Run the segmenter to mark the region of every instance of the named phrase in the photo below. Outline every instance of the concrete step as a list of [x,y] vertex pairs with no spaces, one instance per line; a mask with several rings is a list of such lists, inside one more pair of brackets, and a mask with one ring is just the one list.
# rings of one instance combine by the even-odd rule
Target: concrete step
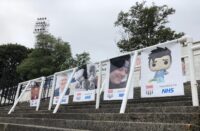
[[[159,112],[163,113],[172,112],[188,113],[191,112],[198,112],[196,113],[200,112],[200,107],[184,106],[171,106],[161,107],[157,106],[159,107],[127,107],[126,110],[127,113],[142,112],[149,112],[149,113],[153,112],[151,113],[155,112],[153,113]],[[109,108],[91,109],[84,108],[80,109],[64,109],[64,108],[58,111],[58,112],[63,113],[110,113],[108,112],[113,113],[119,113],[120,109],[121,108],[116,108],[112,107],[114,108]]]
[[[123,121],[142,122],[152,122],[171,123],[186,123],[198,125],[200,126],[200,113],[127,113],[123,114],[115,113],[61,113],[57,114],[43,113],[31,114],[25,113],[27,114],[18,114],[8,115],[11,117],[16,118],[14,117],[23,118],[38,118],[59,119],[78,120],[89,120],[108,121]],[[6,114],[5,117],[7,117]]]
[[27,124],[45,126],[56,127],[63,128],[82,129],[100,131],[104,131],[102,130],[108,131],[106,130],[113,131],[138,131],[136,130],[143,131],[199,131],[199,126],[191,124],[175,123],[165,123],[145,122],[138,122],[114,121],[106,121],[86,120],[75,120],[55,119],[50,119],[26,118],[10,118],[0,117],[0,122],[10,123],[23,124]]
[[[167,106],[191,106],[192,104],[193,103],[189,100],[185,100],[183,101],[164,101],[166,102],[159,101],[155,102],[157,101],[141,102],[127,103],[127,107],[147,107],[152,106],[153,108],[153,106],[157,107],[160,106],[158,107]],[[66,109],[77,109],[88,108],[86,109],[91,108],[95,108],[95,104],[91,105],[75,105],[77,106],[73,105],[62,105],[59,107]],[[105,103],[100,104],[100,108],[105,108],[109,107],[110,108],[120,108],[122,102],[117,103],[113,102],[108,103],[104,104]],[[55,107],[54,105],[53,108]]]
[[[142,98],[132,99],[128,100],[128,103],[140,103],[155,102],[161,102],[176,101],[185,101],[183,100],[187,101],[190,100],[191,102],[192,98],[191,97],[185,96],[174,96],[172,97],[165,97],[149,98]],[[69,102],[69,104],[67,105],[72,106],[88,105],[94,105],[95,103],[95,101],[91,101],[93,102]],[[109,101],[105,101],[101,100],[100,103],[103,104],[116,103],[114,104],[119,103],[123,102],[121,100]],[[44,100],[46,101],[41,101],[40,106],[48,107],[49,104],[49,100]],[[19,103],[18,106],[21,107],[29,105],[28,106],[31,104],[28,102],[22,102],[24,103]]]
[[90,131],[88,130],[83,130],[71,129],[61,128],[51,127],[43,126],[31,125],[25,124],[27,125],[22,124],[18,124],[6,123],[0,123],[0,131]]
[[[126,109],[126,113],[200,113],[200,107],[184,106],[167,106],[165,107],[127,107]],[[71,109],[66,109],[62,108],[64,109],[58,111],[57,114],[62,113],[119,113],[120,109],[121,108],[103,108],[97,109],[93,108]],[[31,113],[51,113],[54,111],[42,110],[37,111],[33,110],[26,110],[28,111],[22,110],[15,110],[12,114]],[[3,116],[7,115],[8,111],[1,111],[0,114],[0,116],[5,115]]]
[[[159,102],[152,102],[136,103],[129,103],[127,104],[127,108],[134,107],[154,107],[177,106],[192,106],[192,102],[189,100],[185,101],[175,101],[163,102],[157,101]],[[93,104],[87,104],[85,105],[80,103],[80,105],[61,105],[59,109],[61,111],[71,109],[95,109],[95,103]],[[113,101],[113,102],[108,103],[104,103],[100,104],[100,108],[102,109],[103,108],[119,108],[120,110],[121,105],[122,104],[118,102],[118,103]],[[23,111],[32,111],[30,110],[34,111],[35,109],[35,107],[31,107],[28,105],[26,106],[16,106],[15,110],[18,111],[18,110]],[[7,111],[11,109],[9,108],[3,108],[5,109],[0,109],[0,111],[2,111],[6,110]],[[49,108],[47,107],[43,108],[40,108],[40,110],[46,110]],[[52,109],[53,110],[55,106],[53,106]]]
[[[143,111],[157,112],[155,111],[162,112],[166,112],[170,111],[172,112],[176,112],[180,110],[182,112],[192,111],[196,112],[195,108],[192,107],[191,101],[180,101],[178,102],[174,102],[152,103],[148,103],[128,104],[126,110],[126,112],[136,112],[140,111],[145,112]],[[102,104],[98,110],[96,108],[95,110],[95,105],[70,106],[66,105],[61,105],[58,111],[59,112],[65,112],[70,113],[76,112],[80,113],[94,112],[119,112],[121,105],[122,104]],[[34,113],[36,112],[34,108],[24,106],[23,108],[19,107],[16,107],[15,109],[15,113],[25,112]],[[41,109],[38,111],[43,112],[53,112],[46,109]],[[7,112],[10,110],[5,109],[1,109],[0,112]],[[52,110],[54,109],[53,107]]]

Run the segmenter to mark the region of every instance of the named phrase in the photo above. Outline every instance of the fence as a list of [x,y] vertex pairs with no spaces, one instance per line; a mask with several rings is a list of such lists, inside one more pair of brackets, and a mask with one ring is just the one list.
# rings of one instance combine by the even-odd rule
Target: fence
[[0,106],[5,106],[12,105],[14,103],[15,99],[16,92],[17,90],[17,86],[10,86],[12,87],[5,88],[1,88],[0,91]]
[[[4,106],[13,105],[14,101],[15,101],[15,97],[18,97],[19,97],[19,96],[24,88],[26,87],[24,86],[20,86],[20,87],[19,91],[18,96],[16,96],[16,94],[18,86],[16,85],[17,86],[13,86],[6,88],[1,88],[0,91],[0,106]],[[42,93],[41,99],[44,100],[49,98],[51,94],[51,90],[53,78],[53,76],[47,76],[45,82],[44,89]],[[27,90],[24,95],[20,101],[21,102],[29,101],[30,99],[30,90]]]
[[[184,42],[187,42],[188,45],[187,48],[185,48],[188,51],[187,54],[182,54],[182,58],[187,60],[187,64],[190,65],[189,68],[187,66],[186,71],[187,69],[190,73],[189,72],[190,78],[189,76],[191,83],[192,93],[195,96],[192,96],[193,98],[193,104],[194,106],[198,106],[197,102],[198,97],[193,97],[196,96],[197,96],[196,87],[197,87],[196,83],[196,79],[195,77],[199,74],[195,74],[194,69],[193,67],[198,68],[195,70],[199,70],[197,69],[199,68],[193,65],[200,65],[198,64],[200,63],[196,64],[196,60],[193,60],[194,57],[195,58],[196,54],[195,52],[193,55],[193,51],[196,51],[200,49],[200,47],[198,46],[194,47],[193,45],[192,47],[192,42],[190,39],[189,41],[185,41],[189,39],[185,38],[183,39],[181,39],[181,41],[184,40]],[[49,98],[52,94],[52,86],[53,76],[47,76],[45,82],[44,89],[42,93],[41,99],[45,99]],[[126,95],[129,89],[127,89],[125,94],[120,113],[124,113],[124,112],[126,105],[127,100]],[[20,101],[28,101],[30,96],[28,93],[30,93],[30,91],[26,91],[25,95],[24,96]],[[97,103],[96,108],[100,107],[99,106],[99,98],[97,97],[98,100],[95,102]],[[101,93],[100,88],[97,92],[97,96],[100,96]],[[167,43],[179,42],[178,40],[174,40],[176,41],[166,42]],[[135,52],[133,53],[138,53],[143,50],[142,49]],[[138,72],[138,75],[133,76],[135,80],[135,77],[140,77]],[[129,80],[130,82],[126,84],[128,85],[131,85],[131,80]],[[59,104],[60,103],[62,96],[61,96],[59,100]],[[136,65],[137,68],[139,68],[139,65]],[[6,97],[6,100],[9,98],[10,97]],[[136,61],[136,58],[134,58],[134,61]],[[24,87],[21,87],[22,91]],[[18,97],[20,93],[19,92],[17,97]],[[58,107],[60,105],[57,105],[57,109]],[[134,68],[135,69],[130,69],[132,70],[136,69]],[[184,47],[182,49],[184,50]],[[101,62],[99,63],[104,63],[102,62]],[[194,61],[195,63],[192,62]],[[3,97],[4,98],[5,100],[5,97]],[[189,56],[189,60],[188,58]],[[137,58],[137,55],[136,56]],[[198,60],[197,61],[198,63]],[[63,94],[64,96],[64,93]]]

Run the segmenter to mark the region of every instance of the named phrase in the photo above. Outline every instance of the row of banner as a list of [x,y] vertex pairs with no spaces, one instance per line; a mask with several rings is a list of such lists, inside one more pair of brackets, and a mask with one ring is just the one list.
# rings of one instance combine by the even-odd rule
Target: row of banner
[[[142,51],[140,56],[141,62],[141,74],[140,78],[141,92],[141,98],[150,97],[158,97],[173,96],[184,95],[183,80],[183,74],[181,60],[181,47],[180,43],[175,43],[162,46],[158,46],[154,48],[148,49]],[[114,58],[102,64],[102,68],[101,79],[102,79],[101,88],[103,87],[104,91],[104,100],[122,100],[124,95],[127,82],[130,72],[130,67],[136,65],[132,65],[132,57],[134,57],[134,54],[130,55],[126,55]],[[64,96],[62,100],[61,104],[67,104],[69,100],[69,95],[74,95],[73,100],[74,102],[93,101],[95,100],[95,95],[97,87],[99,73],[98,64],[89,64],[78,68],[75,73],[70,83],[69,87]],[[68,80],[72,74],[72,71],[67,71],[63,73],[57,73],[55,80],[54,94],[53,99],[53,104],[57,104],[60,95],[63,91],[66,86]],[[40,87],[41,82],[34,82],[31,85],[31,106],[36,106],[38,99]],[[132,85],[129,92],[129,99],[133,99],[133,93],[134,81]]]

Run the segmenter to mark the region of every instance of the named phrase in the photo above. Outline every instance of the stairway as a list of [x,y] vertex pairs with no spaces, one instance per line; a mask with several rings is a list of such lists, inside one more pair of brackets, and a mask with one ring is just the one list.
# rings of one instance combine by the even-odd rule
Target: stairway
[[168,97],[156,98],[140,98],[140,88],[135,88],[134,95],[135,99],[127,101],[128,103],[125,114],[119,114],[120,107],[121,105],[121,101],[100,101],[100,109],[96,110],[95,107],[95,102],[72,103],[72,98],[70,98],[70,103],[67,105],[62,105],[56,114],[54,114],[50,111],[47,110],[48,106],[48,100],[43,100],[39,111],[35,111],[35,108],[29,107],[29,103],[19,103],[15,110],[11,115],[7,115],[8,111],[11,107],[0,107],[0,131],[76,131],[84,131],[88,130],[99,131],[200,131],[200,107],[193,107],[190,92],[190,87],[186,85],[185,88],[185,96]]

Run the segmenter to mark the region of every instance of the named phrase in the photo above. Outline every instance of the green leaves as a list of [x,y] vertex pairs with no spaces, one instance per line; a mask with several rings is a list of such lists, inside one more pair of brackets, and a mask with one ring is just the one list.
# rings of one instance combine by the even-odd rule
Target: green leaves
[[35,47],[36,47],[28,56],[28,58],[24,59],[22,63],[17,67],[17,71],[20,75],[25,80],[36,78],[38,77],[51,75],[55,73],[56,72],[78,66],[89,61],[89,54],[84,52],[84,53],[78,55],[77,54],[75,58],[72,57],[71,49],[69,43],[64,41],[60,38],[56,38],[53,36],[49,34],[39,34],[36,38],[36,42]]
[[71,56],[71,52],[70,45],[66,42],[59,38],[55,38],[53,35],[47,34],[40,34],[36,36],[36,42],[35,47],[36,47],[28,56],[28,58],[24,59],[22,63],[18,66],[17,71],[21,76],[22,77],[26,79],[32,79],[38,77],[50,75],[56,72],[61,70],[62,65],[67,58],[68,60]]
[[118,16],[116,23],[115,21],[115,26],[122,27],[123,31],[124,29],[124,34],[122,34],[122,38],[116,43],[122,52],[126,51],[130,51],[141,48],[141,47],[145,47],[157,44],[161,42],[178,38],[184,35],[184,33],[177,33],[164,25],[169,22],[168,21],[168,16],[174,14],[175,10],[172,8],[170,8],[166,5],[160,6],[156,6],[153,2],[151,6],[146,6],[146,2],[141,2],[143,3],[136,2],[136,4],[130,8],[129,12],[125,12],[121,11]]
[[30,51],[30,50],[23,46],[17,44],[13,44],[9,43],[11,44],[1,45],[0,46],[0,88],[16,85],[21,79],[16,71],[17,66],[21,63],[23,59],[25,59]]
[[81,66],[89,63],[90,59],[89,53],[85,52],[84,52],[80,54],[76,54],[74,58],[72,57],[68,59],[66,59],[66,61],[62,64],[62,68],[60,69],[67,69],[75,67],[80,67]]

